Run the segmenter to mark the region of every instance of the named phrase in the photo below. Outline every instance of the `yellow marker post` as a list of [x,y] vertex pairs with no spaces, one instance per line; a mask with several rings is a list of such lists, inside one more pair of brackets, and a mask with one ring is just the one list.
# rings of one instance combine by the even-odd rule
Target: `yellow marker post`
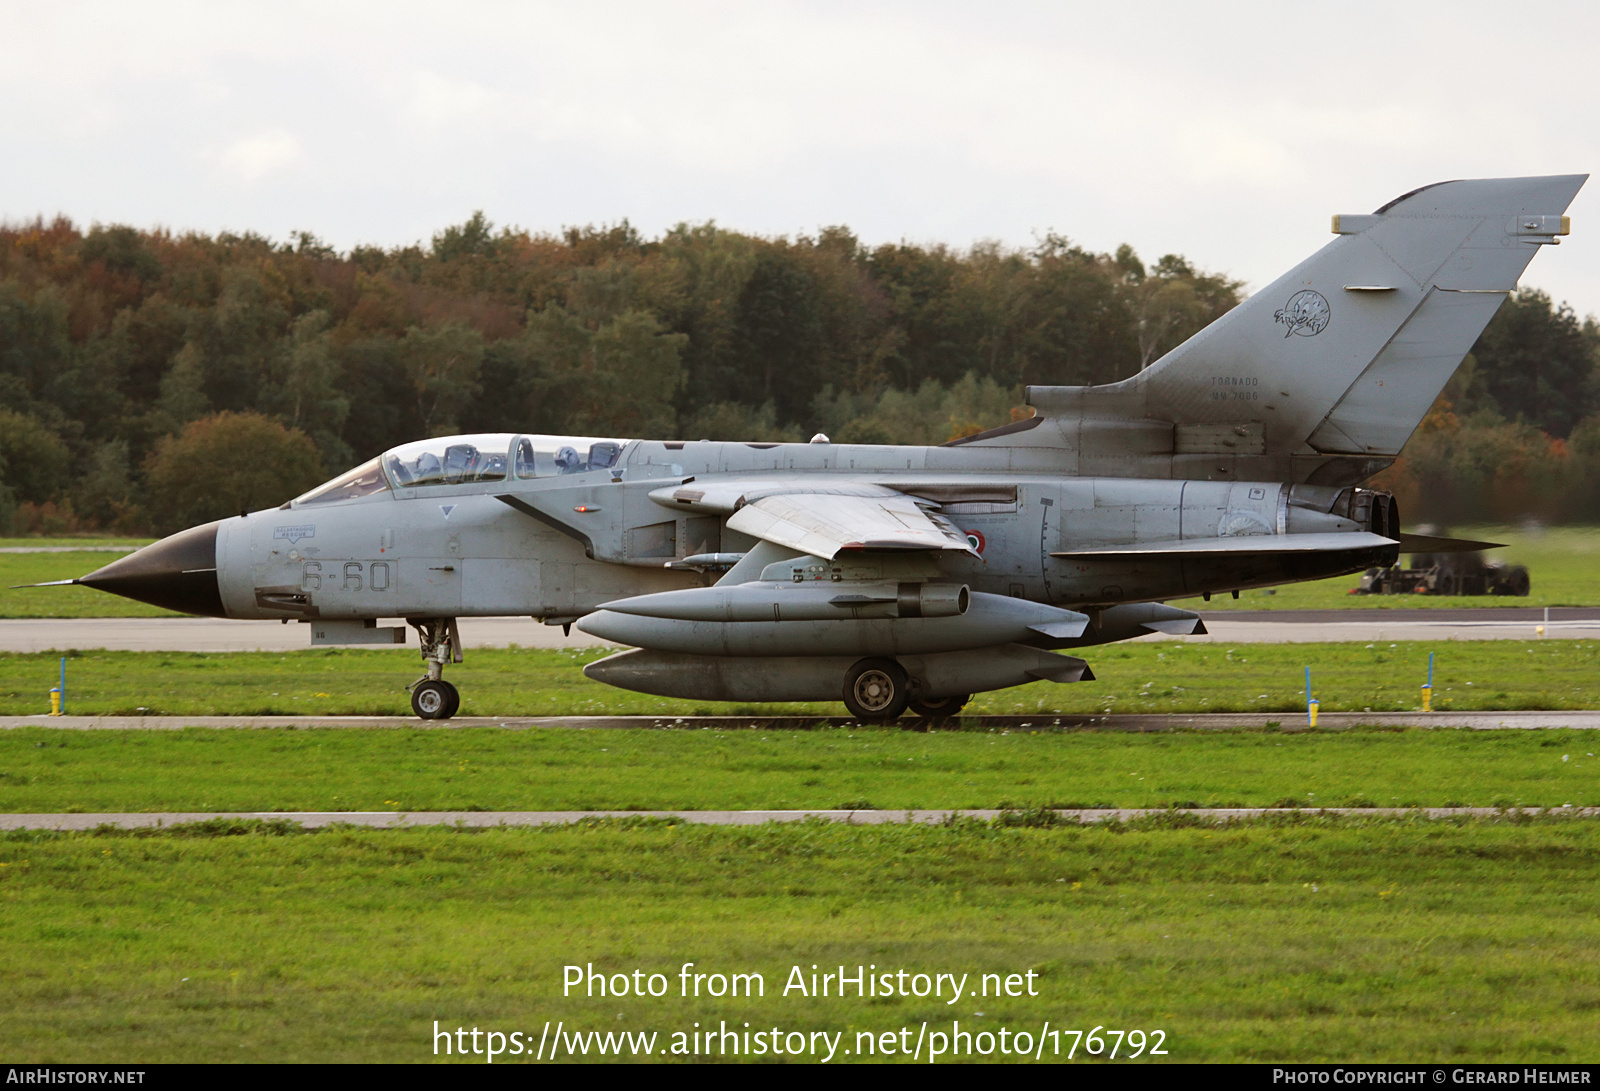
[[1309,726],[1316,727],[1317,723],[1320,704],[1319,700],[1312,698],[1308,704],[1308,710]]
[[50,716],[59,716],[62,714],[61,705],[61,692],[59,688],[53,688],[49,690],[50,704]]

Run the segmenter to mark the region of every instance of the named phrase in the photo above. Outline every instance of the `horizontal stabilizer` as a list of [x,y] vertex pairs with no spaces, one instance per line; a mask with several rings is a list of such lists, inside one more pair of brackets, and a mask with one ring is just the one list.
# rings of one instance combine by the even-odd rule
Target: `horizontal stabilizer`
[[1312,552],[1337,552],[1397,546],[1396,540],[1368,532],[1261,535],[1173,540],[1052,552],[1051,556],[1059,558],[1109,560],[1133,560],[1149,558],[1216,555],[1265,555]]
[[1498,543],[1418,534],[1400,533],[1399,538],[1401,551],[1408,553],[1439,553],[1472,552],[1503,547],[1505,543]]

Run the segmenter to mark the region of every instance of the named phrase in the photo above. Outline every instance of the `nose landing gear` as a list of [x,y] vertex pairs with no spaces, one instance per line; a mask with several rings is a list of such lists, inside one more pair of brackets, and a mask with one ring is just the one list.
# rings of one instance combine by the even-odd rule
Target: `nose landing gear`
[[460,702],[459,692],[453,684],[441,679],[418,681],[411,690],[411,701],[414,712],[422,719],[449,719],[458,711]]
[[426,674],[409,686],[412,708],[416,715],[425,720],[450,719],[460,708],[460,696],[457,688],[442,678],[444,663],[462,663],[461,644],[456,619],[429,618],[419,619],[406,619],[418,631],[422,657],[426,664]]

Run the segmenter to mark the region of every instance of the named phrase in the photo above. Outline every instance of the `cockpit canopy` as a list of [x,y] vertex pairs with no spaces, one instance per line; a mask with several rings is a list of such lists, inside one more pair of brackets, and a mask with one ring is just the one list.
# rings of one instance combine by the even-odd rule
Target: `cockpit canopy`
[[507,475],[508,453],[514,437],[507,434],[485,434],[438,438],[419,441],[397,447],[381,456],[383,466],[394,486],[400,488],[451,485],[504,480]]
[[502,481],[513,475],[520,480],[614,469],[628,440],[587,437],[498,434],[479,434],[428,439],[401,445],[296,498],[296,506],[355,499],[392,488],[412,488]]
[[586,437],[537,436],[518,436],[514,445],[514,465],[516,477],[525,479],[612,469],[618,465],[623,447],[629,440]]

